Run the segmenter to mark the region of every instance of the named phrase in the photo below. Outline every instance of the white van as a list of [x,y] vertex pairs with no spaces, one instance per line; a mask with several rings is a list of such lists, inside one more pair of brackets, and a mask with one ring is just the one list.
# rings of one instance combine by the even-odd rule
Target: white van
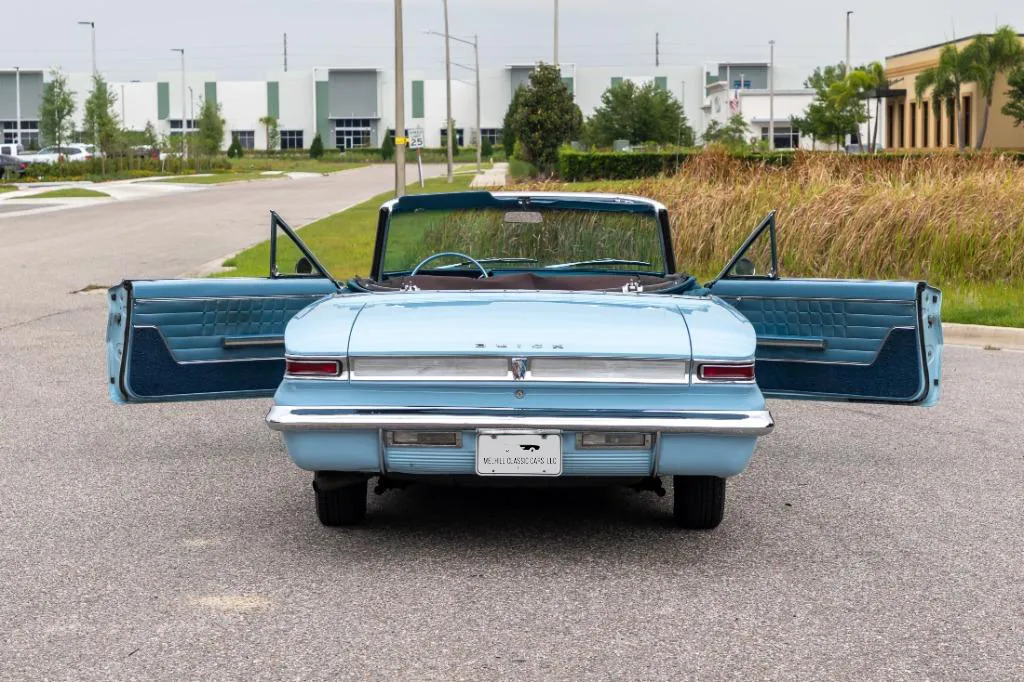
[[24,147],[19,143],[0,143],[0,155],[19,157],[19,158],[23,156],[25,152]]

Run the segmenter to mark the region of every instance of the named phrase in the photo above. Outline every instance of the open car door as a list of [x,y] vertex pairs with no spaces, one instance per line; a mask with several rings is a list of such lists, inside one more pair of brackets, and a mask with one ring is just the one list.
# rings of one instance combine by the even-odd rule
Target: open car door
[[757,334],[756,377],[763,394],[772,397],[934,405],[939,398],[942,344],[940,312],[942,292],[924,282],[780,278],[776,242],[776,223],[774,211],[762,221],[708,288],[750,320]]
[[[273,396],[284,375],[284,331],[289,319],[309,304],[338,290],[338,285],[288,225],[273,211],[271,215],[270,271],[268,277],[218,278],[125,281],[108,290],[107,350],[109,395],[115,402],[145,402]],[[294,274],[281,274],[277,260],[287,263]]]

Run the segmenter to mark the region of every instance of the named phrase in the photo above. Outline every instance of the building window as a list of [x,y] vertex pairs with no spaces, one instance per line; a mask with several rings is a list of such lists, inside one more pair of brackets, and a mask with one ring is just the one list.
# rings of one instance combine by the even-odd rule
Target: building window
[[885,144],[889,148],[893,148],[895,145],[894,132],[893,128],[895,119],[894,110],[894,104],[887,104],[887,110],[886,123],[887,123]]
[[964,131],[964,143],[965,147],[970,147],[972,143],[972,96],[964,96],[963,101]]
[[[464,130],[461,128],[455,128],[455,140],[457,146],[464,146]],[[441,147],[447,147],[447,127],[441,129]]]
[[[393,139],[395,135],[395,129],[389,128],[386,133],[387,137]],[[403,136],[407,138],[409,137],[409,132],[408,128],[406,128]]]
[[[27,150],[39,149],[39,140],[38,121],[34,120],[23,120],[21,122],[21,144]],[[18,138],[17,121],[13,120],[0,121],[0,129],[2,129],[2,135],[0,135],[0,142],[7,144],[13,144],[18,142]]]
[[255,131],[251,130],[233,130],[231,133],[232,140],[237,139],[242,149],[247,150],[253,150],[255,147]]
[[335,147],[340,150],[370,147],[372,136],[372,119],[336,119],[335,124]]
[[[774,130],[774,149],[795,149],[799,148],[800,140],[799,133],[790,126],[776,126]],[[761,140],[768,141],[770,132],[769,127],[765,126],[761,128]]]
[[751,89],[751,81],[747,79],[743,79],[741,84],[741,79],[735,79],[732,83],[732,89]]
[[897,104],[898,146],[898,147],[903,148],[905,147],[905,136],[904,113],[904,104],[902,103]]
[[[168,121],[170,127],[169,136],[175,136],[182,134],[182,119],[171,119]],[[196,120],[192,119],[188,119],[186,122],[187,126],[186,133],[196,132],[198,128]]]
[[304,149],[304,138],[302,130],[280,130],[280,147],[282,150],[291,149]]
[[921,115],[922,119],[921,124],[921,128],[922,136],[921,145],[924,149],[929,147],[929,133],[930,129],[929,122],[929,101],[923,101],[921,105]]
[[955,107],[954,106],[955,102],[953,98],[949,98],[947,101],[948,136],[948,143],[951,147],[956,145],[956,131],[957,127]]
[[482,140],[489,142],[493,145],[497,145],[501,143],[502,137],[502,129],[498,128],[483,128],[481,131]]
[[916,115],[917,111],[915,102],[911,102],[909,106],[909,119],[910,129],[909,133],[910,141],[910,147],[914,149],[917,145],[917,119]]

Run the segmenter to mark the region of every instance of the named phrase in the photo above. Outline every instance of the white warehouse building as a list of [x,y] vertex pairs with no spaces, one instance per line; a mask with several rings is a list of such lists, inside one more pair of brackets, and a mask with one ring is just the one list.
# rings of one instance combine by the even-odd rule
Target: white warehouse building
[[[318,67],[311,70],[269,72],[263,80],[220,81],[213,72],[187,72],[183,84],[180,70],[158,73],[153,81],[110,82],[110,87],[119,100],[116,109],[126,129],[141,130],[151,123],[159,134],[171,136],[193,129],[204,100],[218,102],[225,122],[224,148],[237,135],[245,148],[266,149],[266,134],[260,118],[276,117],[281,149],[306,149],[319,132],[325,146],[341,149],[378,146],[394,125],[394,70],[379,68]],[[766,135],[768,64],[724,64],[662,67],[648,69],[562,65],[563,79],[586,117],[593,113],[606,89],[623,78],[639,83],[652,82],[666,89],[682,102],[688,120],[698,136],[712,119],[724,123],[733,112],[745,116],[752,139]],[[39,108],[46,71],[22,69],[18,72],[0,70],[0,122],[5,143],[21,139],[27,148],[38,145]],[[440,147],[446,124],[445,80],[425,71],[406,71],[406,128],[423,128],[427,147]],[[515,88],[528,80],[534,64],[511,64],[502,68],[480,69],[481,107],[479,130],[494,144],[500,137],[503,119]],[[805,72],[777,67],[775,73],[775,110],[777,147],[808,146],[788,131],[790,116],[801,113],[814,95],[801,87]],[[459,144],[472,145],[477,139],[475,86],[468,81],[452,80],[452,112]],[[76,99],[76,127],[80,127],[85,102],[92,84],[88,73],[72,73],[67,76]]]

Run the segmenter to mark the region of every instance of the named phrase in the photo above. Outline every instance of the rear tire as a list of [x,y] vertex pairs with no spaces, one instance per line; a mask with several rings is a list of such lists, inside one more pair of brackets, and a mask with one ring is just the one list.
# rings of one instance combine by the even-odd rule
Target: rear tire
[[680,528],[698,530],[708,530],[716,528],[721,522],[724,516],[726,479],[712,476],[673,476],[673,502],[674,520]]
[[325,472],[317,472],[314,477],[313,485],[316,499],[316,510],[319,521],[325,526],[331,527],[355,525],[362,522],[366,517],[367,494],[367,480],[339,485],[331,480],[330,474]]

